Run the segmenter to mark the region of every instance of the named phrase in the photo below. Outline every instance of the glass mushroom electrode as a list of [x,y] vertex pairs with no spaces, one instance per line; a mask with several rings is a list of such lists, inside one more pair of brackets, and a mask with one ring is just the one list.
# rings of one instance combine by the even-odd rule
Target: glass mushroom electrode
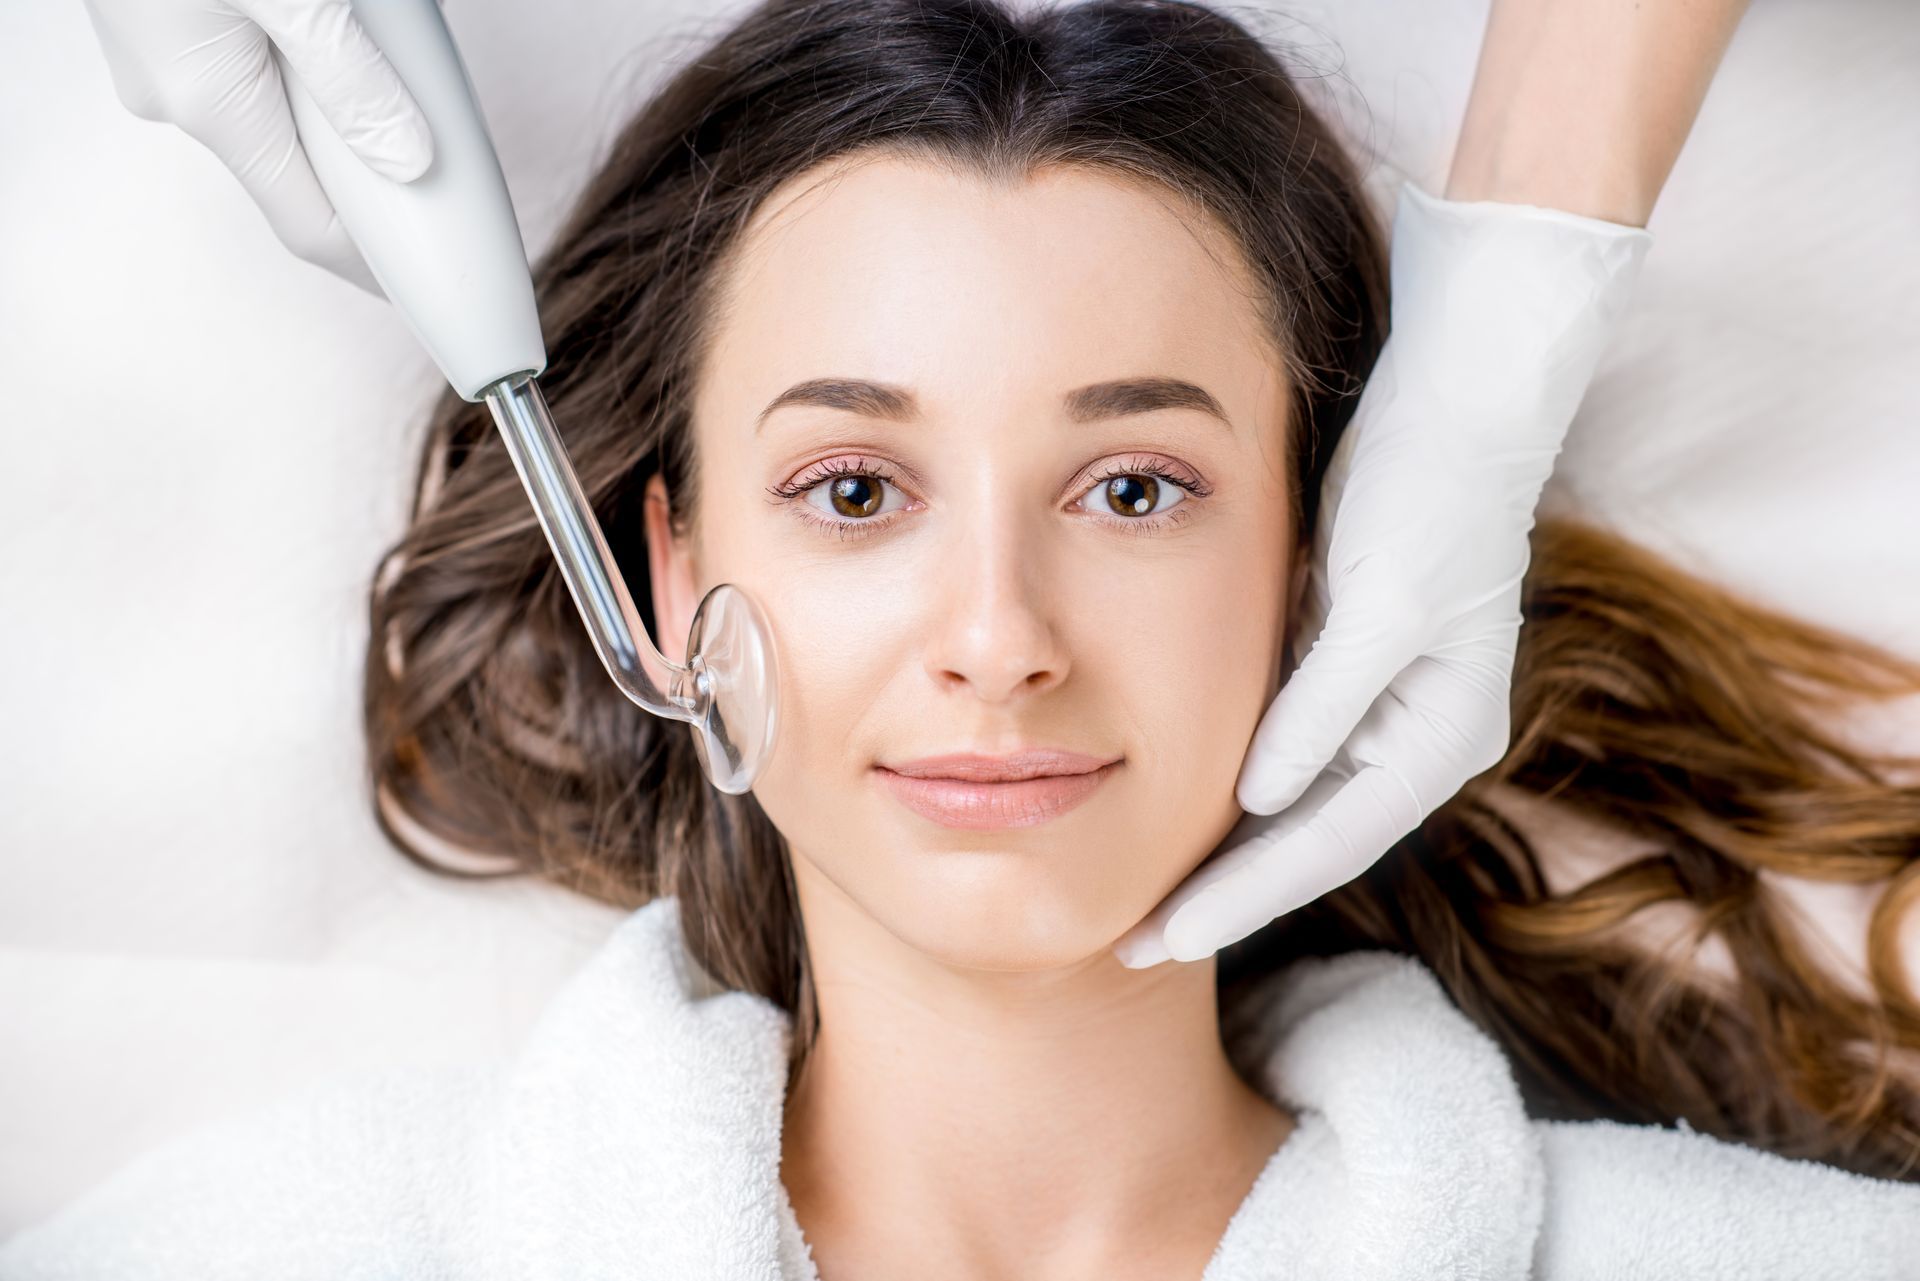
[[354,6],[355,15],[388,58],[426,116],[435,141],[432,167],[410,184],[388,179],[366,167],[339,137],[275,51],[302,143],[324,190],[383,291],[463,399],[488,404],[593,644],[617,687],[646,711],[691,725],[705,775],[724,793],[748,792],[774,750],[778,720],[776,652],[766,616],[748,594],[728,583],[711,588],[693,616],[684,665],[671,664],[653,645],[565,451],[536,379],[548,363],[523,242],[498,160],[466,72],[436,0],[384,0]]

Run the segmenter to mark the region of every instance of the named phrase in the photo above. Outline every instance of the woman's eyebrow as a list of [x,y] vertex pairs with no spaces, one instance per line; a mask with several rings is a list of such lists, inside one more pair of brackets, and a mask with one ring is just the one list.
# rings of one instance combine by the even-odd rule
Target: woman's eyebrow
[[[1099,382],[1070,391],[1062,399],[1071,420],[1082,423],[1167,409],[1186,408],[1201,411],[1231,428],[1231,423],[1216,399],[1198,384],[1169,377],[1155,376]],[[896,422],[909,422],[919,417],[919,405],[913,393],[905,388],[864,379],[822,378],[800,382],[775,397],[757,417],[755,432],[777,408],[798,405],[814,405]]]

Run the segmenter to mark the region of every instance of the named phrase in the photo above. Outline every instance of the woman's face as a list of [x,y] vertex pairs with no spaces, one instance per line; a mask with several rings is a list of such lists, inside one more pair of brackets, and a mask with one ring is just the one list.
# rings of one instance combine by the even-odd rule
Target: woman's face
[[[1050,168],[1011,190],[903,157],[871,155],[798,176],[763,202],[737,248],[695,396],[696,522],[685,540],[669,536],[660,478],[649,488],[648,531],[661,649],[677,659],[698,601],[716,583],[734,582],[761,602],[773,625],[781,670],[779,743],[754,795],[789,843],[800,879],[822,879],[901,941],[954,965],[1012,971],[1069,964],[1105,950],[1214,849],[1240,815],[1233,789],[1250,736],[1278,685],[1285,628],[1298,591],[1285,454],[1288,385],[1255,309],[1256,290],[1227,234],[1164,191],[1084,169]],[[1062,811],[1062,784],[906,784],[883,768],[952,753],[1001,756],[1037,747],[1113,762]]]

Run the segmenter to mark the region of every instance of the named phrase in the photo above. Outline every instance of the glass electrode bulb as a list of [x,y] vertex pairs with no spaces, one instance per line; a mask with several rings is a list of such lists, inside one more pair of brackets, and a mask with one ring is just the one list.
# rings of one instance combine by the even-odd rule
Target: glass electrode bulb
[[771,630],[763,612],[744,590],[720,583],[705,595],[692,620],[684,665],[671,664],[654,646],[574,472],[535,377],[523,371],[486,386],[481,393],[503,437],[581,617],[605,667],[623,693],[649,713],[690,723],[703,769],[716,788],[733,795],[748,791],[773,752],[778,722],[776,659]]

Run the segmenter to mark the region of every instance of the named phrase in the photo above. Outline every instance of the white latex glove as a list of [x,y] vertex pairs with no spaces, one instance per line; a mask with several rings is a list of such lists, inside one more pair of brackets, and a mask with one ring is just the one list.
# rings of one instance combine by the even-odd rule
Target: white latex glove
[[1645,230],[1535,206],[1441,200],[1407,184],[1401,188],[1391,236],[1391,332],[1326,476],[1300,635],[1314,645],[1275,698],[1255,732],[1236,787],[1244,814],[1217,856],[1202,865],[1114,947],[1130,967],[1203,958],[1358,876],[1470,779],[1498,762],[1508,747],[1512,669],[1535,510],[1573,415],[1631,293],[1652,236]]
[[383,295],[315,177],[299,139],[270,45],[277,46],[329,122],[358,156],[377,172],[399,181],[412,181],[430,167],[434,148],[426,119],[392,67],[354,16],[348,0],[85,0],[122,104],[140,118],[174,123],[211,150],[236,176],[265,214],[276,235],[291,252],[379,295]]

